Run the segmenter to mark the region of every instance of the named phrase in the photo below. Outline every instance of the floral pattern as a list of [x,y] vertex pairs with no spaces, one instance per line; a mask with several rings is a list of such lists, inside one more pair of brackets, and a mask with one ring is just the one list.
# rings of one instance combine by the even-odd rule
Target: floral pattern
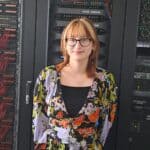
[[68,113],[64,102],[62,98],[61,88],[60,83],[60,73],[58,73],[55,66],[47,66],[42,70],[37,79],[35,84],[33,100],[33,133],[34,137],[35,149],[40,150],[75,150],[100,150],[104,145],[110,129],[114,121],[117,107],[117,100],[116,87],[113,75],[102,68],[97,71],[97,76],[94,80],[89,90],[86,101],[83,106],[75,117],[71,118]]

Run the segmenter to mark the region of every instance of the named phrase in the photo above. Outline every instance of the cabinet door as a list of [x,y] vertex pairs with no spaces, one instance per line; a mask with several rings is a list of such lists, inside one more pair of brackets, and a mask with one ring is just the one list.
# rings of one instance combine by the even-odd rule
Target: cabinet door
[[[115,75],[116,81],[118,88],[118,100],[119,102],[118,107],[120,107],[120,94],[121,80],[122,62],[123,48],[124,42],[124,33],[125,27],[124,27],[126,19],[126,0],[112,0],[113,4],[112,16],[111,23],[111,28],[110,43],[109,47],[108,66],[108,70],[109,70]],[[118,110],[116,120],[114,124],[113,125],[105,145],[104,150],[116,150],[117,140],[118,132],[117,134],[118,127],[118,123],[119,117],[118,112],[119,114],[119,108]]]
[[35,39],[35,28],[36,4],[36,0],[25,0],[22,4],[23,22],[22,26],[23,30],[22,36],[21,65],[21,70],[20,74],[21,78],[20,85],[20,90],[19,109],[19,127],[17,137],[18,135],[18,150],[31,150],[31,140],[32,134],[31,130],[32,124],[31,125],[32,115],[32,94],[30,93],[32,90],[32,86],[34,78],[34,59]]

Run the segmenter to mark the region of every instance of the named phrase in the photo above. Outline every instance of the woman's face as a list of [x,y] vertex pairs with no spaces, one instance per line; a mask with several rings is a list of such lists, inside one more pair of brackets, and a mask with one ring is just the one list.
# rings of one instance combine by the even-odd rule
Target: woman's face
[[88,61],[88,60],[93,48],[93,43],[89,37],[84,34],[85,35],[77,35],[71,36],[67,36],[66,43],[66,49],[68,54],[70,58],[70,60],[85,61],[83,60],[87,61]]

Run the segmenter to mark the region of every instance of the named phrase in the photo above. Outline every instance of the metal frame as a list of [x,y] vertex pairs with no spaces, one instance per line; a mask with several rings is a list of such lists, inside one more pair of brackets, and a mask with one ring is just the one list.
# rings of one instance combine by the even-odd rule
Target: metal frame
[[[108,65],[108,70],[112,72],[114,74],[118,88],[118,97],[120,92],[120,88],[121,76],[120,78],[121,72],[122,62],[123,48],[124,34],[126,9],[126,0],[113,0],[112,21],[111,19],[111,29],[110,44],[109,48]],[[106,142],[105,150],[116,150],[117,138],[117,133],[118,121],[118,117],[114,124],[108,137],[108,139]],[[120,102],[120,96],[118,99],[119,99]]]
[[31,148],[31,141],[32,133],[31,128],[32,112],[32,102],[31,97],[28,104],[27,105],[25,100],[26,94],[26,89],[25,89],[27,81],[33,81],[33,75],[34,59],[35,39],[35,30],[36,10],[36,0],[25,0],[23,3],[23,23],[22,44],[21,63],[21,80],[20,93],[19,112],[19,119],[18,138],[18,144],[17,149],[20,150],[30,150]]
[[118,85],[120,84],[120,80],[121,66],[122,60],[123,46],[124,34],[126,11],[126,1],[128,0],[113,0],[112,20],[111,23],[111,31],[109,52],[108,65],[108,70],[112,71],[114,74],[116,78],[117,83]]
[[48,41],[49,25],[49,14],[50,4],[50,0],[38,0],[37,3],[37,10],[36,30],[36,34],[35,51],[35,65],[34,63],[35,68],[34,72],[35,78],[36,78],[42,68],[43,69],[47,64],[48,45]]

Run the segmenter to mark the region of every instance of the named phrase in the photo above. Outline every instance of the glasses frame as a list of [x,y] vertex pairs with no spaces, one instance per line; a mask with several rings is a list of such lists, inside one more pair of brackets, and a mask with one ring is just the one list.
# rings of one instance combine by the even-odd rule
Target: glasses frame
[[[91,41],[91,39],[87,37],[82,38],[78,39],[71,37],[70,38],[66,38],[66,42],[69,46],[73,47],[77,44],[78,40],[80,44],[82,47],[88,47],[90,45]],[[70,39],[72,39],[76,42],[75,43],[71,45],[72,44],[68,44],[68,40]],[[89,40],[89,43],[86,45],[85,46],[82,42],[82,40],[87,40],[85,39]]]

